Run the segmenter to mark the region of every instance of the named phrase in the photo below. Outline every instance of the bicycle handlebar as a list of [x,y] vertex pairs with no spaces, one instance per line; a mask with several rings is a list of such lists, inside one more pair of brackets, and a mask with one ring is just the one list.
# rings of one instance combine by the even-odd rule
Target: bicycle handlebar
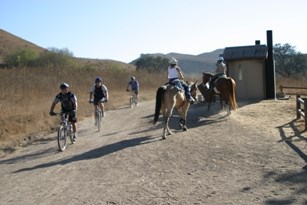
[[[69,111],[69,113],[65,113],[61,112],[61,113],[50,112],[48,113],[52,116],[56,116],[64,114],[69,114],[70,113]],[[76,112],[75,111],[74,109],[73,111],[70,111],[72,112]]]
[[[103,98],[98,102],[106,102],[108,101],[104,98]],[[90,100],[89,101],[90,104],[94,103],[94,100],[92,99]]]

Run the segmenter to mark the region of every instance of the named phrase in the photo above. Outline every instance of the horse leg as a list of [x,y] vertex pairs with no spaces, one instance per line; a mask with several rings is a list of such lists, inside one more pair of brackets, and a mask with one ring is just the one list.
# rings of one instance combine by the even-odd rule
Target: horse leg
[[227,115],[230,115],[230,107],[228,98],[226,96],[225,103],[226,101],[226,106],[227,108],[226,107],[227,111]]
[[181,117],[179,121],[180,123],[180,129],[181,127],[183,131],[187,131],[188,130],[186,126],[186,120],[182,118]]
[[188,109],[190,105],[191,104],[186,104],[182,107],[182,111],[180,113],[179,127],[182,128],[183,131],[187,131],[186,122],[186,118]]
[[222,110],[223,108],[223,104],[222,102],[223,98],[222,100],[222,95],[219,95],[220,101],[220,105]]
[[209,97],[210,95],[209,99],[208,108],[207,112],[208,111],[210,110],[211,103],[213,96],[213,91],[210,91]]
[[168,123],[169,125],[170,116],[171,118],[173,108],[168,108],[166,112],[162,113],[164,114],[164,127],[163,132],[162,139],[166,139],[166,135],[171,135],[173,134],[171,130],[170,129]]

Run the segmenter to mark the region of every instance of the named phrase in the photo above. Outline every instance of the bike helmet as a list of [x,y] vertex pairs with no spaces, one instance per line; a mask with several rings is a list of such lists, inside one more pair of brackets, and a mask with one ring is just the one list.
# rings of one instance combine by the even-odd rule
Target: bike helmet
[[65,89],[69,88],[69,85],[67,83],[63,83],[60,85],[60,89]]
[[96,77],[95,82],[96,83],[101,83],[102,82],[102,78],[100,77]]
[[135,80],[136,78],[133,76],[131,76],[131,80]]
[[224,59],[221,55],[218,59],[218,61],[224,61]]
[[172,57],[170,61],[168,62],[172,65],[177,65],[178,61],[174,58]]

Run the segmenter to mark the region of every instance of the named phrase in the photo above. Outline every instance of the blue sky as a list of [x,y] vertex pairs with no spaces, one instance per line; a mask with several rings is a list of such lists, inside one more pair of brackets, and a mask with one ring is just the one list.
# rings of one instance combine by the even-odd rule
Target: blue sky
[[0,28],[44,48],[67,48],[77,57],[105,59],[111,59],[125,62],[129,62],[137,58],[143,53],[165,53],[174,52],[195,55],[221,48],[236,46],[253,45],[256,40],[260,40],[262,44],[266,44],[266,30],[273,30],[273,43],[289,44],[295,46],[296,50],[307,54],[307,0],[253,0],[190,0],[186,1],[180,0],[43,0],[1,0]]

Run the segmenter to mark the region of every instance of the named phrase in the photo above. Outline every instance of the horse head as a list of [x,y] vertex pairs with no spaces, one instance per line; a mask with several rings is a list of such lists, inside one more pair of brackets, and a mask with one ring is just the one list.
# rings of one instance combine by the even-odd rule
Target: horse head
[[206,84],[210,79],[213,75],[212,73],[208,72],[202,72],[203,74],[203,84]]
[[197,93],[198,87],[197,83],[199,82],[195,81],[197,82],[192,83],[194,82],[189,83],[190,90],[191,96],[195,99],[197,99]]

